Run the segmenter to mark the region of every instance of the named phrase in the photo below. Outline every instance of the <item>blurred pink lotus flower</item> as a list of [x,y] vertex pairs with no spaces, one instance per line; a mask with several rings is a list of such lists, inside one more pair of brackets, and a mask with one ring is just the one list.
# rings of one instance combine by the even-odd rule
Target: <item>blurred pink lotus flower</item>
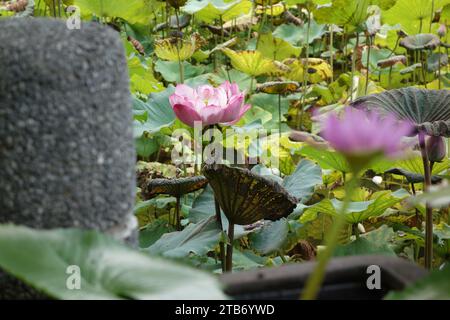
[[402,142],[402,138],[412,133],[415,127],[410,123],[398,120],[394,115],[381,116],[373,111],[369,113],[362,110],[351,108],[346,108],[342,118],[338,118],[335,114],[328,116],[324,121],[322,135],[334,149],[342,153],[350,161],[348,162],[366,160],[366,163],[378,155],[384,155],[390,157],[394,157],[399,155],[403,151],[405,146]]
[[231,125],[237,122],[251,106],[248,104],[244,104],[245,96],[245,91],[240,91],[237,84],[226,81],[218,87],[213,87],[209,85],[202,85],[195,89],[183,84],[178,84],[174,92],[169,98],[170,103],[176,115],[181,121],[189,126],[194,127],[194,121],[201,121],[203,127],[215,124]]

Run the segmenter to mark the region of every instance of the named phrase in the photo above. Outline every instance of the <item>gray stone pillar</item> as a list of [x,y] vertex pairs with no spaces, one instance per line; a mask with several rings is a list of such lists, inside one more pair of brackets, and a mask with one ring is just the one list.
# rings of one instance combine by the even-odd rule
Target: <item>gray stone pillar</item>
[[[45,19],[2,19],[0,26],[0,223],[14,223],[39,229],[66,228],[70,227],[99,230],[120,239],[129,239],[135,237],[137,224],[132,211],[135,191],[135,153],[132,131],[132,116],[127,67],[122,44],[117,31],[92,23],[81,24],[81,30],[69,30],[64,21]],[[0,299],[4,287],[7,292],[2,296],[18,295],[14,291],[15,285],[8,285],[4,275],[0,277]]]

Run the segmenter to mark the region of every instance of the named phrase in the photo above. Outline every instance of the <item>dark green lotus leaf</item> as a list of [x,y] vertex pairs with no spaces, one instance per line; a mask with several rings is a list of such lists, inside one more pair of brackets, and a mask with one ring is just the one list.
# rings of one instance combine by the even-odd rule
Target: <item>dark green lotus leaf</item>
[[[388,173],[404,176],[408,182],[413,184],[418,183],[423,183],[424,181],[424,176],[425,175],[412,172],[399,168],[394,168],[387,171],[385,172]],[[432,183],[438,183],[442,181],[442,178],[438,176],[434,175],[432,177]]]
[[418,50],[423,50],[427,49],[432,50],[436,49],[440,44],[440,40],[436,35],[430,34],[418,34],[416,35],[408,36],[401,40],[399,45],[409,50],[417,51]]
[[207,177],[217,199],[223,211],[230,223],[241,225],[248,225],[262,219],[271,220],[277,220],[290,214],[296,206],[298,200],[287,192],[281,185],[274,181],[258,175],[246,169],[228,166],[220,164],[210,164],[203,167],[203,174]]
[[422,64],[421,63],[417,63],[400,70],[400,74],[403,75],[412,73],[418,69],[422,68]]
[[203,188],[207,185],[208,181],[204,176],[195,176],[193,177],[182,178],[174,179],[150,179],[143,185],[142,190],[142,197],[147,200],[152,198],[160,194],[167,194],[175,197],[179,197],[185,194],[193,192]]
[[282,94],[282,95],[296,92],[300,87],[300,83],[293,81],[275,81],[271,82],[267,82],[263,84],[257,86],[256,90],[257,92],[261,92],[269,94]]
[[359,98],[352,105],[358,108],[368,110],[375,110],[381,113],[390,113],[395,115],[400,119],[410,121],[416,125],[417,131],[421,131],[431,136],[441,136],[450,137],[450,92],[447,90],[429,90],[409,87],[405,88],[392,90]]
[[448,55],[443,53],[434,53],[428,57],[427,62],[427,71],[430,72],[434,72],[439,70],[439,68],[448,65]]
[[406,58],[404,55],[396,55],[398,56],[393,56],[387,59],[380,60],[377,62],[377,66],[381,68],[388,68],[393,66],[398,63],[406,64],[407,59]]

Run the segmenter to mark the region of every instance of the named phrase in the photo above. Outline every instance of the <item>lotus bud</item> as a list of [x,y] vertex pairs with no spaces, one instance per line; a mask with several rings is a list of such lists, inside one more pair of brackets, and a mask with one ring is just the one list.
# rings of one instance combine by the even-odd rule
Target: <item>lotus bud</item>
[[426,149],[428,156],[429,160],[432,162],[440,162],[445,158],[446,154],[446,148],[444,138],[439,136],[430,136],[427,140],[426,145]]
[[445,36],[447,31],[446,25],[445,24],[441,24],[437,31],[437,33],[441,38]]

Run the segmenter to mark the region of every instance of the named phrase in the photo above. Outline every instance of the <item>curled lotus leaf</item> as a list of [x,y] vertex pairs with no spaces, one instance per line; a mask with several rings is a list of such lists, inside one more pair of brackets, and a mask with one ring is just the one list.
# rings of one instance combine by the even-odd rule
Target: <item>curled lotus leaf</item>
[[[419,183],[423,183],[424,181],[424,175],[422,174],[411,172],[407,170],[399,168],[393,168],[391,169],[386,171],[386,174],[387,173],[404,176],[408,182],[412,184]],[[432,175],[432,183],[434,184],[438,183],[442,181],[441,177],[436,175]]]
[[393,114],[402,120],[409,121],[416,125],[416,132],[421,131],[431,136],[441,136],[450,137],[450,92],[447,90],[431,90],[409,87],[407,88],[395,89],[359,98],[352,103],[352,106],[363,109],[370,110],[374,110],[380,113],[388,113]]
[[191,16],[187,14],[183,15],[181,15],[178,20],[179,24],[177,23],[177,19],[175,15],[173,15],[170,17],[168,22],[158,24],[154,29],[154,31],[160,31],[168,28],[169,27],[172,29],[183,29],[190,25]]
[[403,55],[396,55],[398,56],[393,56],[387,59],[380,60],[377,62],[377,66],[381,68],[388,68],[393,66],[398,63],[406,64],[407,60],[405,56]]
[[256,89],[257,92],[261,92],[269,94],[279,94],[283,95],[296,92],[300,88],[300,84],[298,82],[292,81],[274,81],[270,82],[267,82],[258,86]]
[[439,38],[435,35],[431,34],[418,34],[416,35],[408,36],[404,38],[400,41],[400,46],[401,46],[409,50],[417,51],[418,50],[427,50],[425,49],[433,50],[437,48],[440,44],[441,43]]
[[191,177],[171,179],[151,179],[146,182],[143,186],[142,191],[142,197],[147,200],[152,198],[160,194],[167,194],[175,197],[179,197],[186,194],[196,191],[203,188],[207,185],[208,181],[204,176],[195,176]]
[[417,63],[400,70],[400,73],[401,75],[413,73],[416,70],[422,68],[422,64],[421,63]]
[[207,177],[217,199],[223,211],[230,223],[241,225],[248,225],[262,219],[271,220],[277,220],[290,214],[296,206],[298,200],[287,192],[279,183],[254,173],[246,169],[235,167],[231,167],[221,164],[208,164],[203,167],[203,174]]

